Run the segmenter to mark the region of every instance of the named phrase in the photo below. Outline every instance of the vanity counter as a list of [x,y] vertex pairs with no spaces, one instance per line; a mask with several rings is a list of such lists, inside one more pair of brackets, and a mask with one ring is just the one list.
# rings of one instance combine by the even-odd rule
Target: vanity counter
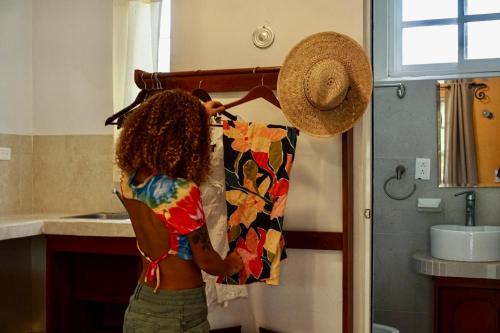
[[115,237],[135,237],[131,224],[129,219],[120,220],[104,219],[78,218],[62,218],[65,216],[70,216],[74,214],[29,214],[27,215],[18,215],[4,216],[0,217],[0,241],[10,239],[40,235],[44,234],[51,235],[90,236]]
[[431,257],[429,253],[424,251],[418,251],[412,256],[413,266],[416,272],[421,274],[433,276],[466,278],[489,279],[500,279],[500,261],[492,262],[467,262],[443,260]]

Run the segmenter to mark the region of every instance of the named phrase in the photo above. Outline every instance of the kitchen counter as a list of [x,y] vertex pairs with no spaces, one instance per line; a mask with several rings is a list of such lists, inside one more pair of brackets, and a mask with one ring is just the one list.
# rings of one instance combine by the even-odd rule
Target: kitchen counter
[[421,274],[433,276],[470,278],[487,279],[500,279],[500,261],[492,262],[469,262],[453,261],[438,259],[430,256],[429,252],[419,251],[412,256],[413,264],[415,271]]
[[0,241],[10,239],[40,235],[44,234],[57,235],[90,236],[115,237],[135,237],[131,224],[129,219],[120,220],[106,219],[76,218],[63,218],[69,216],[76,214],[31,214],[29,215],[18,215],[4,216],[0,217]]

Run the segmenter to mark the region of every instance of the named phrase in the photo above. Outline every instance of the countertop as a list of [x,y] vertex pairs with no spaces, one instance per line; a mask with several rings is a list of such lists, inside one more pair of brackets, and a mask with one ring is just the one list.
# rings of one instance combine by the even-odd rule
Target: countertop
[[29,215],[22,215],[0,216],[0,240],[4,240],[45,234],[54,235],[94,236],[113,237],[135,237],[132,226],[129,219],[118,220],[112,219],[64,218],[76,214],[31,214]]
[[450,277],[474,278],[487,279],[500,279],[500,261],[492,262],[471,262],[453,261],[438,259],[430,256],[429,252],[419,251],[412,256],[413,264],[415,271],[421,274],[433,276]]

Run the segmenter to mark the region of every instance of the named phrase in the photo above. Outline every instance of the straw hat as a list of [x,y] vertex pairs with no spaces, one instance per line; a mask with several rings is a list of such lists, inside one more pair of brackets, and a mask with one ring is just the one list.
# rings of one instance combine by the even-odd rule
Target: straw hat
[[302,131],[311,135],[321,137],[329,137],[346,131],[351,128],[364,112],[370,99],[372,91],[372,74],[369,60],[363,49],[356,41],[345,35],[334,32],[322,32],[308,37],[297,44],[288,54],[280,70],[277,87],[279,100],[284,114],[293,125]]

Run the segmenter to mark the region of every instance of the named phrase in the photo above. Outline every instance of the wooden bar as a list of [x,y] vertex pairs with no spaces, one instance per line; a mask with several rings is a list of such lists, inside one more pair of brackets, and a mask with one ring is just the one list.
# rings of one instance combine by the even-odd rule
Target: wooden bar
[[286,230],[283,232],[285,240],[285,247],[295,249],[307,249],[324,250],[343,251],[343,232],[323,232],[301,231],[292,231]]
[[168,89],[179,88],[190,91],[200,87],[208,92],[225,92],[246,91],[256,86],[263,85],[271,89],[276,90],[277,86],[277,80],[280,68],[278,67],[264,67],[253,69],[254,68],[213,70],[184,72],[160,73],[150,73],[138,70],[135,71],[134,78],[136,85],[141,89],[149,90],[152,89]]
[[343,296],[343,333],[353,333],[353,241],[353,201],[354,197],[353,192],[353,176],[354,172],[353,165],[353,129],[351,129],[342,135],[342,185],[343,191],[342,195],[343,215],[343,258],[342,262],[343,266],[343,276],[342,280]]

